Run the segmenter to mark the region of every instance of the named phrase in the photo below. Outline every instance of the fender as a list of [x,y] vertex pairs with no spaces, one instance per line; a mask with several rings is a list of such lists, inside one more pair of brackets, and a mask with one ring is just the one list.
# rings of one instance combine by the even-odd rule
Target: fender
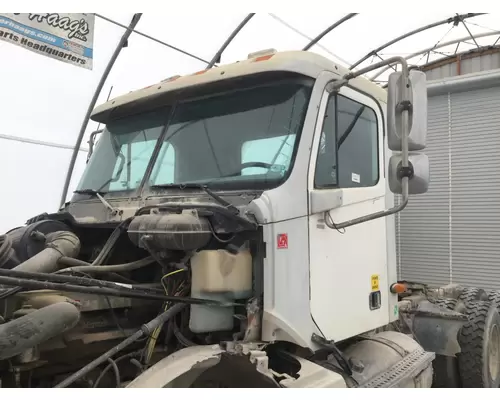
[[141,374],[125,387],[129,388],[160,388],[189,387],[203,372],[216,365],[220,362],[221,356],[224,351],[219,345],[210,345],[206,346],[194,346],[182,349],[168,356],[152,366]]
[[268,357],[265,351],[259,349],[260,344],[241,344],[234,346],[230,343],[226,343],[225,349],[218,345],[200,346],[194,346],[177,351],[157,363],[140,375],[126,387],[131,388],[192,388],[204,387],[245,388],[276,388],[281,387],[274,378],[275,374],[268,367]]
[[[272,387],[277,388],[282,387],[286,388],[303,387],[328,387],[345,388],[346,385],[342,376],[319,365],[293,354],[287,354],[296,361],[300,374],[294,377],[274,371],[268,368],[268,358],[264,351],[244,351],[240,354],[222,349],[219,345],[210,345],[206,346],[195,346],[182,349],[168,356],[151,367],[126,386],[128,388],[189,388],[203,373],[216,366],[218,370],[211,371],[214,376],[229,375],[228,379],[231,383],[231,387]],[[273,378],[280,377],[279,383]]]

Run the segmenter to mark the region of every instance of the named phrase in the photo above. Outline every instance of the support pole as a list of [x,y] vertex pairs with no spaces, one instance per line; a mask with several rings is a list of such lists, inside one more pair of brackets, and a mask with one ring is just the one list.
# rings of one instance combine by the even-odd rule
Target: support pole
[[74,168],[80,147],[91,115],[102,89],[113,66],[121,51],[141,17],[143,13],[135,13],[126,31],[121,38],[102,75],[86,113],[80,129],[70,162],[60,201],[60,208],[64,205],[71,180]]

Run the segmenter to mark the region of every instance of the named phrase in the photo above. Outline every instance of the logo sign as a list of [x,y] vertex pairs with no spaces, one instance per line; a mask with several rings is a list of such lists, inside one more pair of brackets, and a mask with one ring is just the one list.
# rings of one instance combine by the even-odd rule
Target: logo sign
[[288,247],[288,236],[285,232],[284,234],[278,234],[277,239],[277,248],[280,249],[287,249]]
[[94,14],[76,13],[14,13],[10,14],[0,14],[0,40],[16,45],[36,53],[86,69],[92,70],[94,29]]

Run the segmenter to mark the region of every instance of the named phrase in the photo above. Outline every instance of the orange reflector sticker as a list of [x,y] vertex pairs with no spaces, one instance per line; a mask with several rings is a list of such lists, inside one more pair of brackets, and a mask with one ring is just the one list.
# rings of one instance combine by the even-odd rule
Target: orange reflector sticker
[[182,76],[178,75],[175,75],[177,76],[174,76],[167,78],[161,82],[171,82],[176,80]]
[[253,61],[256,62],[269,60],[274,54],[270,54],[272,55],[268,55],[260,56],[254,59]]

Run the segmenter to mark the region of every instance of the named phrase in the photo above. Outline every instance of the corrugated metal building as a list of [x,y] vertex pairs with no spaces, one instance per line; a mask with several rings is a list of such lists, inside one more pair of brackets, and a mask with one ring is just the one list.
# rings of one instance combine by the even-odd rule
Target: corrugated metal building
[[396,218],[397,232],[398,266],[401,279],[423,281],[431,285],[459,283],[477,286],[487,289],[500,289],[500,48],[485,48],[439,61],[421,68],[428,75],[428,141],[427,152],[431,165],[431,182],[428,194],[413,196],[407,208]]

